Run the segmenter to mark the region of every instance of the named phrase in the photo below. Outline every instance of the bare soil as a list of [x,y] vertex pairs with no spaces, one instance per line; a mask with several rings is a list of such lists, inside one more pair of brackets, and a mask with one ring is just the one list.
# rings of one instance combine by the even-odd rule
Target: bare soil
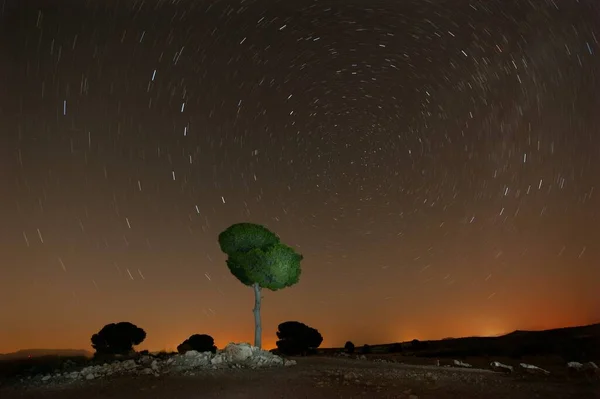
[[389,363],[319,356],[296,359],[299,364],[290,367],[255,370],[241,369],[219,370],[200,370],[193,376],[164,375],[160,377],[146,376],[125,376],[81,383],[80,385],[60,388],[26,388],[8,387],[0,388],[0,399],[22,398],[49,399],[86,399],[105,398],[120,399],[163,398],[167,399],[218,398],[232,399],[253,398],[305,398],[309,399],[338,398],[468,399],[472,398],[493,399],[528,399],[537,398],[560,399],[588,399],[600,398],[600,380],[588,377],[546,376],[495,373],[488,370],[455,368],[424,365]]

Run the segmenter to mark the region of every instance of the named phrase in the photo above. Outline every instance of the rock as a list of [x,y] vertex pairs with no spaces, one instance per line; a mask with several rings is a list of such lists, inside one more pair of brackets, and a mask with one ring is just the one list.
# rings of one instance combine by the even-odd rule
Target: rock
[[235,363],[239,363],[244,361],[252,356],[253,352],[252,348],[249,344],[243,343],[238,344],[230,343],[224,349],[224,353]]
[[453,360],[453,364],[456,366],[461,367],[471,368],[473,366],[469,364],[458,360]]
[[160,372],[166,373],[177,372],[187,375],[194,374],[194,370],[203,369],[230,368],[240,368],[247,367],[252,369],[265,367],[282,366],[288,367],[295,365],[296,361],[282,358],[272,353],[250,345],[246,343],[230,343],[226,348],[216,353],[191,351],[184,354],[176,354],[169,357],[157,357],[149,355],[145,355],[136,359],[120,360],[100,365],[89,365],[77,371],[66,372],[62,373],[57,371],[46,375],[35,376],[33,380],[30,375],[27,380],[23,379],[21,383],[35,385],[40,383],[58,385],[72,383],[81,379],[90,380],[109,377],[115,375],[149,375],[160,376]]
[[129,360],[127,360],[121,363],[122,367],[126,369],[133,369],[139,366],[136,364],[135,360],[131,359]]
[[567,367],[572,371],[589,375],[594,376],[600,376],[600,370],[597,365],[593,362],[582,363],[576,362],[567,362]]
[[211,364],[216,365],[217,365],[221,364],[225,362],[224,358],[222,354],[218,354],[211,359]]
[[524,371],[526,371],[533,374],[538,374],[549,375],[550,373],[549,371],[545,370],[534,365],[524,363],[520,363],[520,366],[526,370]]
[[513,367],[509,365],[506,365],[496,361],[492,362],[491,361],[490,365],[494,371],[511,372],[513,372]]
[[581,370],[583,371],[598,370],[599,368],[596,364],[596,363],[590,361],[581,365]]
[[578,370],[582,369],[583,365],[582,363],[576,362],[568,362],[567,365],[568,368],[571,369]]

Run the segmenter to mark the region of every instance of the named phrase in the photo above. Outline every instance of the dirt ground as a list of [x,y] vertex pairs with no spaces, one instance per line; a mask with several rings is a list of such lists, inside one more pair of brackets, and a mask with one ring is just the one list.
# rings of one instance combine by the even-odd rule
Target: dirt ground
[[62,388],[27,389],[12,387],[0,388],[0,399],[22,398],[27,399],[90,399],[101,398],[124,399],[159,398],[172,399],[218,398],[227,399],[258,398],[307,398],[311,399],[328,398],[350,398],[463,399],[477,398],[494,399],[528,399],[537,398],[560,399],[588,399],[600,398],[600,381],[587,378],[563,378],[540,376],[509,375],[482,370],[388,363],[329,357],[297,358],[298,364],[290,367],[255,370],[241,369],[219,370],[201,370],[192,376],[164,375],[160,377],[146,376],[126,376],[82,383],[81,385]]

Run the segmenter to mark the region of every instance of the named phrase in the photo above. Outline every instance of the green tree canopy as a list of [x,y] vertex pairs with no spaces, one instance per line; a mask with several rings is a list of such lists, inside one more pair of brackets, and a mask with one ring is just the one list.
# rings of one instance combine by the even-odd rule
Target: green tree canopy
[[257,248],[265,249],[280,242],[279,237],[265,227],[261,225],[249,223],[239,223],[231,226],[221,233],[218,238],[221,250],[226,254],[230,255],[234,253],[245,253]]
[[256,283],[262,288],[277,290],[293,285],[297,283],[301,272],[300,263],[303,257],[292,248],[280,242],[279,237],[264,226],[248,223],[239,223],[231,226],[219,235],[219,243],[222,251],[228,255],[227,264],[232,274],[244,284],[250,286]]
[[232,274],[244,284],[250,286],[256,282],[262,288],[266,288],[275,291],[295,284],[299,281],[299,277],[301,272],[300,263],[302,259],[302,255],[298,254],[290,247],[282,243],[278,243],[264,249],[258,248],[253,249],[247,252],[237,252],[230,254],[227,260],[227,264]]

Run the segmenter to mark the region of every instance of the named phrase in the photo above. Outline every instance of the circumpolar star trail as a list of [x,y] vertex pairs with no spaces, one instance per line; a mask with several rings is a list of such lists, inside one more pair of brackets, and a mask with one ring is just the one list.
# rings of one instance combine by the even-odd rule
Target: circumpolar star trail
[[598,1],[382,1],[150,0],[142,1],[6,0],[1,12],[2,134],[0,213],[2,241],[0,291],[0,311],[0,353],[31,347],[90,347],[90,336],[110,322],[131,321],[149,334],[141,349],[173,349],[193,333],[211,333],[218,345],[253,339],[252,292],[230,274],[216,236],[232,223],[247,221],[264,224],[304,255],[299,285],[263,295],[263,344],[273,346],[277,324],[296,319],[320,330],[326,346],[387,342],[487,334],[588,323],[600,320],[597,292],[600,230],[598,226],[600,45]]

